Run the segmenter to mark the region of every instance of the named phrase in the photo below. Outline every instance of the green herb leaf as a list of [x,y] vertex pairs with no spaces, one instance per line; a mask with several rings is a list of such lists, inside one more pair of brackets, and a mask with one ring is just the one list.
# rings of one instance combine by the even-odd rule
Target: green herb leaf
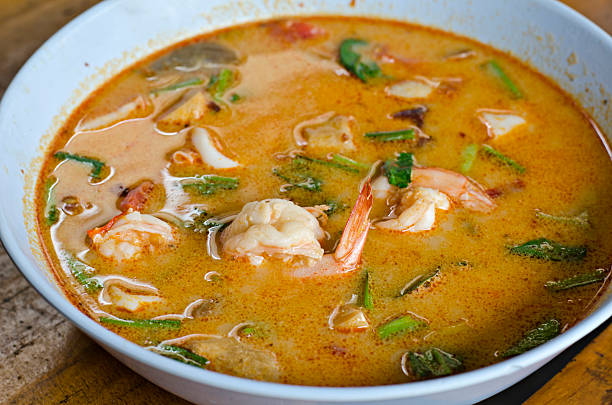
[[332,161],[323,160],[314,158],[307,157],[302,155],[297,155],[293,160],[302,160],[306,162],[316,163],[322,165],[336,168],[355,173],[357,173],[360,171],[358,169],[342,164]]
[[54,188],[58,181],[54,176],[50,176],[45,180],[44,191],[45,207],[44,214],[46,221],[47,226],[50,226],[56,223],[59,219],[59,211],[56,206],[55,195]]
[[222,69],[218,75],[212,76],[208,85],[208,89],[216,100],[220,100],[228,89],[232,86],[235,80],[233,71],[229,69]]
[[609,274],[610,270],[602,269],[597,269],[591,273],[582,274],[567,278],[562,280],[554,281],[549,281],[545,283],[545,287],[551,290],[556,292],[565,290],[586,285],[605,280]]
[[233,93],[230,97],[230,102],[235,103],[241,100],[242,98],[241,96],[236,93]]
[[328,217],[332,215],[337,212],[341,211],[346,208],[346,205],[342,203],[337,203],[339,202],[329,200],[322,204],[329,207],[328,209],[324,210],[324,212]]
[[374,309],[373,297],[370,290],[370,275],[369,271],[366,270],[365,275],[364,287],[363,298],[363,307],[370,310]]
[[159,320],[137,319],[124,319],[116,318],[100,317],[99,319],[100,323],[118,326],[130,327],[143,328],[155,328],[176,329],[180,329],[181,325],[181,320]]
[[80,261],[75,258],[67,253],[64,253],[63,255],[66,262],[71,273],[76,280],[84,287],[87,292],[92,293],[96,292],[103,287],[102,282],[97,279],[89,278],[95,273],[95,269]]
[[332,155],[332,160],[337,163],[347,166],[351,166],[357,169],[369,169],[370,165],[358,162],[340,154],[336,154],[338,153]]
[[204,368],[209,362],[207,359],[194,353],[191,351],[178,346],[163,344],[161,344],[151,349],[157,353],[181,362],[187,364]]
[[462,162],[460,169],[461,173],[466,174],[469,172],[477,156],[479,148],[478,144],[470,144],[463,150],[461,154]]
[[403,152],[399,154],[396,160],[388,160],[384,163],[383,168],[384,173],[390,184],[402,188],[406,188],[411,181],[411,174],[413,162],[413,154]]
[[267,334],[262,328],[253,326],[246,326],[239,331],[240,335],[247,337],[262,338],[266,337],[268,335]]
[[526,171],[525,167],[524,167],[512,159],[504,155],[490,146],[483,143],[481,150],[486,154],[494,158],[500,162],[506,165],[515,170],[522,175]]
[[507,75],[503,70],[497,61],[491,60],[482,65],[487,71],[499,79],[500,82],[509,90],[512,95],[512,98],[517,99],[523,98],[523,95],[521,91],[511,79]]
[[589,227],[590,225],[588,217],[588,212],[584,211],[576,216],[557,216],[545,213],[538,209],[536,209],[536,218],[543,219],[563,223],[573,225],[585,227]]
[[560,323],[555,319],[551,319],[538,325],[537,328],[530,331],[515,345],[503,353],[503,357],[507,357],[517,355],[525,352],[540,345],[557,336],[560,332]]
[[402,316],[391,321],[378,327],[378,334],[381,339],[385,339],[393,335],[401,334],[411,332],[427,327],[427,324],[422,320],[413,318],[409,316]]
[[309,191],[313,191],[317,192],[320,191],[323,181],[309,175],[303,168],[298,165],[293,164],[288,168],[286,167],[281,169],[277,168],[273,168],[273,174],[280,178],[288,183],[288,186],[282,191],[288,191],[294,188],[301,188]]
[[106,164],[96,159],[70,153],[59,151],[54,154],[55,158],[61,161],[68,159],[78,162],[87,164],[92,166],[92,169],[89,176],[95,179],[99,178],[101,171]]
[[425,286],[423,287],[428,288],[432,281],[440,272],[441,267],[437,267],[436,269],[428,273],[418,276],[405,285],[400,292],[399,296],[403,296],[417,290],[421,286]]
[[203,83],[202,79],[198,78],[193,78],[177,83],[164,87],[156,89],[151,90],[150,93],[155,94],[159,94],[159,93],[172,91],[184,88],[195,86],[202,85]]
[[415,138],[415,129],[405,129],[403,130],[390,131],[378,132],[370,132],[365,134],[366,137],[379,141],[386,142],[401,140],[411,140]]
[[181,182],[182,190],[192,190],[201,195],[210,195],[220,190],[232,190],[237,188],[239,184],[239,179],[237,178],[226,177],[214,175],[201,175],[188,178],[189,182]]
[[373,61],[366,61],[363,55],[358,52],[358,48],[362,48],[368,44],[365,40],[349,38],[351,39],[345,39],[341,44],[339,50],[340,63],[350,72],[364,82],[364,83],[373,78],[381,76],[381,71],[379,66]]
[[541,259],[555,261],[564,261],[581,260],[587,255],[587,248],[583,246],[565,246],[554,241],[544,238],[539,238],[511,247],[510,250],[511,254],[526,256]]
[[408,357],[410,372],[414,377],[420,378],[444,376],[463,369],[463,365],[461,361],[451,354],[437,348],[432,348],[422,353],[416,352],[408,352]]

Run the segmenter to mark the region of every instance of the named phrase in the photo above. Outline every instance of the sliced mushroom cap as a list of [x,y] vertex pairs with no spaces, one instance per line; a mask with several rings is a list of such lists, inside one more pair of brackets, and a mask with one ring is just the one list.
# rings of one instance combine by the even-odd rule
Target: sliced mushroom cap
[[150,64],[148,67],[156,73],[160,73],[174,69],[180,71],[193,71],[206,68],[212,68],[237,63],[239,58],[236,52],[228,47],[219,43],[213,42],[198,42],[181,47],[161,57]]
[[487,127],[488,136],[495,139],[499,137],[507,134],[516,128],[526,123],[526,119],[515,113],[510,111],[480,110],[478,117],[483,124]]
[[330,328],[345,333],[363,331],[369,328],[369,323],[362,309],[353,304],[349,303],[338,306],[334,311],[330,317],[329,324]]
[[170,340],[163,343],[184,347],[210,360],[210,368],[216,371],[242,377],[268,381],[278,381],[280,377],[280,366],[273,352],[256,348],[241,342],[234,338],[211,335],[190,335],[181,338]]

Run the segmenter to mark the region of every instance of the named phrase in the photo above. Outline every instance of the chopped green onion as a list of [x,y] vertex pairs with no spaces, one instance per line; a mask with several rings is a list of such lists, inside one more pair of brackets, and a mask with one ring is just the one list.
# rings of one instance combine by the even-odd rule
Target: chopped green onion
[[369,271],[366,270],[365,275],[364,287],[363,300],[363,304],[364,308],[371,310],[374,309],[373,297],[370,290],[370,275]]
[[402,188],[406,188],[411,181],[411,177],[413,161],[413,155],[410,153],[401,152],[398,156],[396,160],[387,160],[383,166],[383,171],[390,184]]
[[510,92],[515,99],[520,99],[524,97],[521,91],[511,79],[507,75],[500,66],[497,61],[491,60],[483,64],[483,67],[489,71],[493,75],[497,77],[500,81]]
[[235,103],[241,100],[241,96],[236,93],[233,93],[230,97],[230,102]]
[[379,132],[370,132],[365,134],[366,137],[383,142],[387,142],[401,140],[411,140],[415,138],[415,129],[406,129],[404,130],[389,131]]
[[50,226],[57,222],[59,218],[59,211],[56,206],[55,195],[54,188],[58,181],[55,176],[49,176],[45,181],[44,189],[44,193],[45,207],[44,214],[46,221],[47,226]]
[[430,286],[432,281],[440,272],[440,267],[437,267],[436,269],[428,273],[423,274],[415,278],[403,287],[399,295],[402,296],[409,294],[417,289],[422,286],[426,288]]
[[185,81],[173,84],[162,88],[156,89],[151,90],[150,93],[155,94],[177,90],[183,88],[195,86],[202,85],[203,83],[202,79],[198,78],[192,78]]
[[365,61],[363,56],[355,49],[357,48],[366,46],[368,44],[366,40],[352,39],[345,39],[341,44],[339,50],[340,63],[350,72],[364,82],[364,83],[373,78],[381,76],[381,71],[379,66],[373,61]]
[[545,283],[545,287],[548,289],[556,292],[586,285],[605,280],[607,277],[610,271],[605,269],[598,269],[591,273],[582,274],[561,280],[557,281],[549,281]]
[[363,163],[358,162],[354,160],[340,154],[336,153],[332,155],[332,160],[340,164],[348,166],[352,166],[358,169],[369,169],[370,165]]
[[226,177],[214,175],[203,175],[199,176],[195,176],[188,180],[195,180],[191,182],[180,183],[184,190],[193,190],[202,195],[209,195],[221,190],[232,190],[237,188],[239,184],[239,179],[237,178]]
[[92,169],[90,173],[90,176],[95,179],[99,178],[102,169],[106,164],[96,159],[61,151],[59,151],[54,154],[55,158],[61,161],[66,160],[72,160],[78,162],[87,164],[92,166]]
[[504,155],[490,146],[483,143],[481,150],[489,156],[493,157],[502,163],[512,168],[518,172],[518,173],[522,174],[526,171],[525,167],[524,167],[512,159]]
[[178,346],[163,344],[154,347],[151,349],[157,353],[181,362],[191,365],[201,367],[205,367],[209,362],[207,359],[194,353],[191,351]]
[[320,164],[325,166],[337,168],[351,172],[357,173],[360,171],[359,170],[349,166],[342,164],[337,163],[332,161],[328,161],[314,158],[307,157],[302,155],[297,155],[294,159],[301,160],[299,159],[309,162]]
[[557,216],[545,213],[538,209],[536,209],[536,218],[542,219],[549,220],[562,223],[586,227],[590,226],[588,216],[588,212],[584,211],[576,216]]
[[462,162],[460,169],[461,173],[466,174],[469,172],[477,156],[479,148],[478,144],[470,144],[463,150],[461,154]]
[[525,352],[540,345],[557,336],[560,332],[560,323],[555,319],[551,319],[538,325],[537,328],[530,331],[515,345],[503,353],[503,357],[507,357],[517,355]]
[[100,324],[101,323],[118,326],[142,328],[157,328],[176,329],[180,329],[181,325],[181,320],[166,320],[132,319],[123,319],[117,318],[99,317]]
[[553,261],[564,261],[581,260],[587,255],[587,248],[583,246],[565,246],[554,241],[544,238],[538,238],[540,239],[531,240],[522,244],[514,246],[510,248],[510,253],[535,258]]
[[437,377],[452,374],[452,373],[463,369],[463,365],[461,361],[451,354],[436,348],[432,348],[422,353],[414,352],[408,352],[408,357],[410,369],[410,373],[417,378],[423,378],[433,376]]
[[208,87],[211,92],[216,100],[220,100],[228,89],[232,86],[235,80],[233,71],[225,68],[220,71],[218,75],[214,75],[210,80]]
[[84,287],[87,292],[92,293],[97,291],[103,287],[102,281],[90,277],[95,273],[95,269],[80,261],[68,254],[64,253],[64,258],[73,277]]
[[413,318],[409,316],[402,316],[391,321],[379,327],[378,328],[378,334],[381,339],[385,339],[393,335],[416,331],[428,325],[422,320]]

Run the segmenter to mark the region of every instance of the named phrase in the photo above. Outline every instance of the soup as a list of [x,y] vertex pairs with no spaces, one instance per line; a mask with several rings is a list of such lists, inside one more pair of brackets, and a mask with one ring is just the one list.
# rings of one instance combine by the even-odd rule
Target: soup
[[51,267],[65,292],[82,311],[116,333],[152,351],[198,367],[254,379],[304,385],[353,386],[392,384],[437,377],[486,366],[526,351],[558,335],[586,315],[604,289],[610,273],[612,210],[612,165],[595,123],[558,87],[513,58],[471,40],[417,26],[378,20],[321,17],[266,22],[230,28],[179,44],[131,67],[94,92],[72,115],[53,141],[38,183],[38,229]]

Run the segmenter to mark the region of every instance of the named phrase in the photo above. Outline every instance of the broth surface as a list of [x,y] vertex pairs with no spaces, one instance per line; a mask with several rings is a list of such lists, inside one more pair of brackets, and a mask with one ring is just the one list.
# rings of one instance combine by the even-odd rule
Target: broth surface
[[[546,79],[513,58],[471,40],[412,25],[375,20],[328,17],[300,19],[297,24],[278,21],[241,26],[198,38],[174,48],[200,42],[221,44],[235,52],[235,61],[215,48],[220,60],[210,65],[164,70],[154,64],[168,52],[153,56],[112,79],[77,109],[55,140],[38,182],[39,231],[56,276],[77,305],[90,316],[144,319],[183,312],[194,300],[206,300],[193,319],[182,319],[179,329],[105,326],[137,344],[149,347],[194,333],[226,337],[237,325],[247,322],[253,333],[239,332],[239,345],[276,356],[275,375],[263,373],[255,360],[233,367],[215,353],[204,345],[182,345],[211,361],[207,368],[237,375],[303,385],[348,386],[395,384],[418,379],[401,371],[403,353],[438,348],[460,359],[466,371],[504,360],[503,353],[544,320],[557,319],[563,331],[586,315],[608,279],[558,292],[546,288],[544,283],[609,268],[612,254],[612,163],[586,114],[565,94]],[[362,265],[343,275],[296,278],[289,270],[301,264],[267,257],[257,266],[223,252],[217,237],[220,261],[211,256],[207,231],[197,232],[189,224],[198,208],[212,218],[241,211],[245,203],[273,198],[289,199],[303,208],[335,201],[339,207],[322,227],[329,237],[321,243],[326,252],[333,252],[368,170],[351,171],[315,163],[306,163],[310,174],[323,181],[319,191],[283,187],[287,182],[272,172],[292,165],[287,153],[298,149],[303,156],[327,161],[328,154],[339,153],[369,166],[378,160],[395,159],[398,152],[413,152],[417,165],[461,172],[465,150],[470,145],[490,145],[526,168],[522,174],[480,150],[467,174],[482,186],[497,206],[491,213],[473,212],[455,201],[448,211],[437,210],[434,229],[422,232],[394,232],[376,227],[376,221],[390,212],[385,200],[375,199],[370,217],[374,222],[362,253]],[[119,204],[128,191],[144,181],[152,182],[157,189],[142,212],[156,215],[171,225],[176,239],[169,245],[126,261],[109,260],[93,248],[88,232],[122,213]],[[100,290],[87,291],[69,263],[76,259],[95,270],[86,277],[118,276],[157,288],[160,300],[131,312],[100,300]],[[351,117],[354,150],[340,150],[328,145],[297,146],[293,131],[299,124],[333,111],[338,116]],[[195,152],[192,127],[204,127],[218,140],[217,148],[241,166],[219,170],[205,164],[180,165],[171,161],[175,151]],[[338,48],[345,38],[362,38],[383,74],[365,83],[346,71],[338,61]],[[550,261],[510,254],[509,247],[542,237],[570,246],[585,246],[588,252],[582,260]],[[380,142],[363,134],[415,128],[415,120],[393,119],[391,114],[420,105],[426,106],[422,130],[431,140]],[[203,196],[176,185],[179,178],[206,174],[239,178],[239,187]],[[368,319],[368,329],[346,333],[330,328],[329,320],[335,308],[352,300]],[[478,116],[482,109],[511,111],[526,121],[501,137],[491,138]],[[429,96],[410,100],[389,96],[389,87],[405,80],[440,83]],[[376,329],[403,314],[425,321],[427,327],[382,339]],[[198,93],[207,100],[187,125],[163,119]],[[99,179],[92,178],[92,164],[52,157],[57,150],[105,162]],[[499,77],[482,67],[494,59],[524,96],[516,99]],[[432,281],[401,297],[399,292],[410,281],[437,268],[440,272]],[[56,179],[52,190],[59,220],[49,226],[46,181]],[[112,122],[96,127],[95,122],[136,100],[137,107]],[[588,225],[540,218],[537,212],[570,218],[587,211]],[[373,308],[363,310],[364,270],[368,269]],[[232,70],[233,80],[221,95],[218,82],[223,69]],[[188,80],[195,85],[172,90],[167,87]]]

